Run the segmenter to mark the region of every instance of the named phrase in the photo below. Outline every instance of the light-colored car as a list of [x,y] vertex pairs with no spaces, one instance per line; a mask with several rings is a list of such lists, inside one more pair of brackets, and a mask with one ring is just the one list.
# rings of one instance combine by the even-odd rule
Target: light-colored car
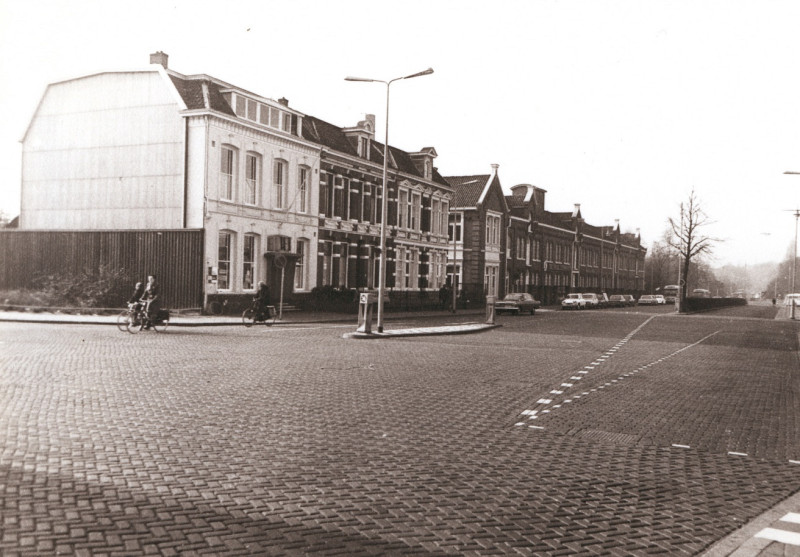
[[655,295],[644,294],[639,298],[638,303],[640,305],[658,305],[658,300]]
[[784,300],[784,306],[791,306],[793,302],[795,306],[800,305],[800,294],[796,293],[791,294],[787,294]]
[[662,295],[655,295],[656,300],[657,298],[657,303],[660,305],[666,304],[666,300],[664,296]]
[[609,301],[609,307],[625,307],[629,304],[623,295],[616,294],[610,296]]
[[562,300],[561,305],[562,309],[586,309],[586,301],[583,296],[583,294],[577,293],[567,294],[567,297]]
[[586,301],[586,309],[598,309],[600,306],[600,300],[597,294],[593,293],[583,293],[583,296]]
[[495,312],[499,314],[507,312],[517,315],[523,312],[528,312],[533,316],[536,310],[541,306],[541,302],[533,298],[532,294],[526,293],[509,293],[500,301],[496,302],[495,307]]

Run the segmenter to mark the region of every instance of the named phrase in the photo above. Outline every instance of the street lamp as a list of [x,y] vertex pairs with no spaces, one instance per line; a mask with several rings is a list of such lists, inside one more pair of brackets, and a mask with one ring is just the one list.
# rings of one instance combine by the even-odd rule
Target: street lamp
[[[798,236],[798,218],[800,218],[800,209],[788,210],[793,212],[796,218],[795,227],[795,241],[793,261],[792,272],[792,283],[791,294],[795,293],[796,264],[797,260]],[[795,320],[795,309],[796,301],[793,297],[791,300],[791,319]],[[800,172],[787,171],[783,174],[792,175],[800,174]]]
[[376,79],[347,76],[345,81],[370,82],[378,82],[386,84],[386,105],[385,128],[385,137],[383,159],[383,171],[382,182],[383,192],[381,204],[380,248],[377,323],[377,329],[378,333],[383,333],[383,321],[384,297],[386,278],[386,224],[388,208],[388,185],[387,181],[389,150],[388,134],[389,126],[389,98],[390,84],[396,81],[432,74],[434,69],[428,68],[426,70],[387,81]]

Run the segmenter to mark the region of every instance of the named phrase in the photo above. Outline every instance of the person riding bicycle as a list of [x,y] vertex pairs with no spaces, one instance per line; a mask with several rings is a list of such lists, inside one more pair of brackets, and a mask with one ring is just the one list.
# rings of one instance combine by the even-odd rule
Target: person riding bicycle
[[259,281],[256,295],[253,299],[256,307],[256,311],[259,316],[264,315],[269,315],[268,310],[270,299],[269,289],[264,281]]
[[130,298],[126,301],[130,305],[135,304],[139,304],[141,299],[144,294],[145,290],[142,282],[136,282],[134,291]]
[[160,307],[160,290],[158,286],[154,275],[150,275],[148,278],[147,284],[142,297],[141,300],[145,305],[145,311],[149,321],[154,322],[155,321]]

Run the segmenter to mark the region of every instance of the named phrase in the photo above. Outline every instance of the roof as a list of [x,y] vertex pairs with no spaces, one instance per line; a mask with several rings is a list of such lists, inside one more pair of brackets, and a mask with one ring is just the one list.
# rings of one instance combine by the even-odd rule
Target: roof
[[482,193],[486,186],[491,176],[487,174],[482,175],[462,176],[450,176],[443,178],[455,189],[455,195],[452,207],[472,207],[477,206]]
[[[170,70],[169,75],[179,94],[189,110],[212,110],[235,118],[236,115],[220,90],[237,89],[250,95],[254,94],[203,74],[195,76],[184,76]],[[359,157],[355,144],[348,139],[342,128],[311,115],[303,114],[302,123],[302,138],[347,155],[354,157]],[[422,174],[406,151],[390,146],[389,166],[403,173],[422,178]],[[383,166],[384,144],[372,139],[368,161]],[[435,168],[432,175],[432,181],[446,186],[448,184]],[[421,151],[436,151],[431,147],[426,147]]]

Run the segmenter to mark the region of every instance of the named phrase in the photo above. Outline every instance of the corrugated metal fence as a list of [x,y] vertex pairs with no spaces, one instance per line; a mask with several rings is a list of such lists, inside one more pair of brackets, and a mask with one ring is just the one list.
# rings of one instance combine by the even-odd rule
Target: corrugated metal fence
[[71,274],[97,270],[101,267],[123,271],[133,282],[146,280],[147,275],[155,275],[161,288],[164,307],[179,309],[201,308],[203,299],[203,256],[204,230],[152,230],[82,231],[0,230],[0,289],[30,288],[38,276]]

